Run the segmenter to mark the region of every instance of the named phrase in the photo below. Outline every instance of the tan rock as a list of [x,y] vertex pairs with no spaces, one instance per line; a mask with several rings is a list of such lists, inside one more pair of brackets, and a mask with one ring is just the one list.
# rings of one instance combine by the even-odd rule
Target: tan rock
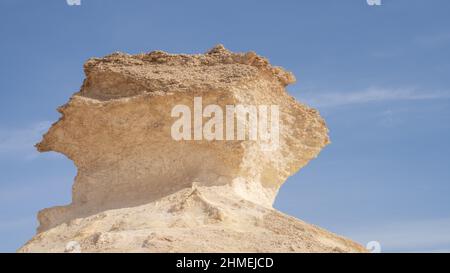
[[[56,151],[64,154],[74,162],[78,170],[73,189],[73,199],[70,205],[45,209],[38,214],[40,225],[37,235],[18,251],[25,252],[65,252],[69,242],[78,242],[83,252],[201,252],[363,252],[364,248],[353,242],[274,210],[272,204],[280,187],[286,179],[314,158],[329,141],[326,126],[317,111],[299,103],[285,92],[285,86],[295,81],[294,76],[280,68],[271,66],[266,59],[252,53],[233,53],[218,45],[205,54],[191,55],[173,54],[157,51],[146,54],[132,55],[117,53],[101,58],[92,58],[84,66],[86,78],[80,91],[74,94],[68,103],[58,109],[62,116],[49,130],[37,147],[39,151]],[[175,105],[185,105],[194,110],[194,97],[201,98],[203,107],[214,104],[225,110],[227,105],[277,105],[279,110],[279,140],[275,149],[265,149],[266,142],[260,139],[228,140],[174,140],[171,130],[176,118],[170,114]],[[244,121],[236,118],[236,127]],[[204,117],[203,126],[209,120]]]

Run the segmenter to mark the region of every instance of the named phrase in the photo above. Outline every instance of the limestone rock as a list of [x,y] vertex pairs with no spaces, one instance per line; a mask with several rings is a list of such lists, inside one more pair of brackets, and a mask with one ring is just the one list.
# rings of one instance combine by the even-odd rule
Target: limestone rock
[[[39,152],[54,151],[64,154],[73,161],[78,170],[73,187],[72,204],[42,210],[38,216],[40,224],[37,235],[18,251],[25,252],[64,252],[68,243],[78,242],[82,252],[201,252],[363,252],[364,248],[353,242],[279,212],[272,208],[277,192],[286,179],[315,158],[323,147],[329,143],[327,127],[317,111],[299,103],[285,92],[285,86],[295,81],[294,76],[281,68],[270,65],[268,60],[253,53],[232,53],[219,44],[207,53],[198,55],[170,54],[160,51],[134,55],[115,53],[102,58],[93,58],[87,61],[84,67],[86,78],[80,90],[72,96],[68,103],[58,109],[62,116],[50,129],[37,146]],[[171,113],[175,105],[184,105],[195,108],[195,98],[201,98],[201,106],[216,105],[224,109],[229,105],[244,105],[248,106],[275,105],[279,108],[279,131],[276,149],[265,149],[263,139],[250,139],[250,130],[244,139],[235,138],[228,140],[188,139],[174,140],[172,132],[175,119]],[[237,118],[236,125],[248,121]],[[203,126],[209,118],[201,118]]]

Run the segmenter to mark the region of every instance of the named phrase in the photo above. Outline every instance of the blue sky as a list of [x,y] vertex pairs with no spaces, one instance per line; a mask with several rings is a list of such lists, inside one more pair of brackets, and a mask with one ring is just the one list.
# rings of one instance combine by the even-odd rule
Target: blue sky
[[0,8],[0,252],[14,251],[33,236],[37,225],[36,214],[39,209],[70,202],[71,187],[76,171],[72,163],[63,156],[53,153],[38,154],[32,146],[59,116],[55,109],[66,102],[72,93],[78,90],[83,80],[82,65],[90,57],[101,56],[117,51],[136,53],[159,49],[175,53],[200,53],[219,43],[234,51],[254,51],[269,58],[273,64],[285,67],[296,75],[298,82],[289,87],[289,92],[298,99],[318,108],[328,123],[332,143],[310,164],[288,180],[279,193],[275,207],[284,212],[356,240],[363,244],[375,240],[380,242],[383,251],[450,251],[450,16],[450,0],[382,0],[382,6],[368,6],[365,0],[255,1],[207,1],[81,0],[81,6],[68,6],[65,0],[30,1],[20,0],[1,0]]

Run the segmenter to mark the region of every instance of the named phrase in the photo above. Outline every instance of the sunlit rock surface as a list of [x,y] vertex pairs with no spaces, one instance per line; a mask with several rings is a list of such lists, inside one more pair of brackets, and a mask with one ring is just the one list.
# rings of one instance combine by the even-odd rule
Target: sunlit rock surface
[[[294,76],[281,68],[270,65],[266,59],[252,52],[234,53],[219,45],[202,55],[169,54],[161,51],[135,55],[115,53],[102,58],[93,58],[87,61],[84,67],[86,78],[80,90],[71,97],[68,103],[58,109],[62,116],[49,130],[37,147],[40,152],[54,151],[64,154],[73,161],[78,170],[73,187],[72,204],[42,210],[38,216],[40,223],[37,235],[18,251],[25,252],[65,252],[69,242],[76,242],[83,252],[342,252],[363,252],[364,248],[351,241],[276,211],[272,206],[278,190],[287,179],[319,154],[320,150],[329,143],[327,126],[317,111],[298,102],[285,91],[286,86],[295,81]],[[276,105],[279,109],[279,137],[276,149],[266,149],[262,140],[174,140],[170,130],[177,119],[170,114],[175,105],[186,105],[194,109],[194,98],[200,98],[203,106],[214,104],[226,109],[226,105]]]

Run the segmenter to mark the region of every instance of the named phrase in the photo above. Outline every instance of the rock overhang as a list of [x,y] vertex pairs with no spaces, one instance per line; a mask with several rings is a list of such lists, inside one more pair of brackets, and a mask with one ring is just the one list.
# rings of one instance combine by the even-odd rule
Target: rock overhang
[[[94,58],[87,61],[84,67],[86,78],[79,92],[75,93],[66,105],[59,108],[62,118],[55,123],[37,146],[39,151],[56,151],[64,154],[74,161],[78,171],[73,190],[73,202],[67,206],[44,210],[40,215],[42,231],[69,219],[93,214],[103,210],[139,205],[154,201],[197,183],[206,187],[223,186],[242,198],[270,208],[279,188],[286,179],[318,154],[329,141],[325,123],[316,110],[299,103],[285,91],[285,86],[295,81],[293,74],[281,68],[272,66],[267,60],[253,52],[232,53],[219,44],[206,53],[193,55],[179,54],[170,54],[160,51],[134,55],[115,53],[102,58]],[[171,135],[171,126],[174,121],[170,111],[176,105],[182,104],[192,107],[195,97],[201,97],[204,105],[214,104],[224,108],[228,105],[278,105],[280,112],[279,149],[270,152],[262,150],[260,141],[239,140],[229,141],[174,141]]]

